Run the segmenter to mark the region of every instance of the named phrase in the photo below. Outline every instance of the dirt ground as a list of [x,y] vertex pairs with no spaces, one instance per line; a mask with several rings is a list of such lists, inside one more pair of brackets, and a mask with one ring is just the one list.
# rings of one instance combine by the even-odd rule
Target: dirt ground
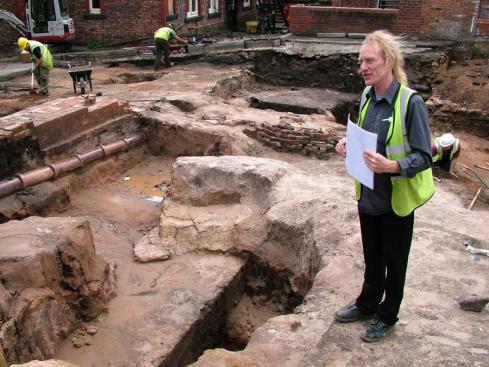
[[[136,103],[150,103],[163,97],[178,94],[198,93],[202,90],[206,95],[214,85],[208,80],[216,80],[223,72],[216,72],[219,67],[205,67],[205,73],[201,72],[203,68],[195,64],[176,66],[171,72],[183,76],[179,81],[162,82],[169,70],[154,73],[151,67],[141,67],[130,64],[122,64],[116,67],[94,66],[92,77],[94,88],[93,93],[98,92]],[[434,88],[434,94],[461,104],[468,108],[475,108],[489,112],[489,74],[487,70],[488,60],[469,60],[462,64],[453,64],[448,70],[445,63],[440,65],[432,79],[437,80]],[[481,184],[471,172],[464,169],[463,165],[471,167],[475,164],[489,167],[489,140],[461,131],[450,131],[461,139],[463,151],[452,171],[459,177],[449,176],[437,170],[434,175],[449,179],[449,185],[456,192],[463,196],[472,196]],[[66,69],[54,69],[50,77],[50,93],[48,97],[32,95],[25,91],[19,91],[7,93],[0,92],[0,117],[49,100],[73,95],[72,80]],[[243,119],[262,112],[253,109],[241,108],[239,111]],[[30,85],[30,77],[24,76],[8,82],[25,85]],[[228,104],[246,107],[248,102],[241,97]],[[210,118],[217,118],[230,112],[224,111],[212,111]],[[477,169],[481,176],[489,183],[489,172],[481,169]],[[447,132],[434,127],[432,133],[433,138]],[[482,192],[482,201],[489,205],[489,193]],[[228,68],[230,73],[238,71],[239,66]],[[271,89],[267,86],[263,86],[260,90]]]
[[[446,350],[465,347],[460,365],[474,365],[464,353],[472,353],[478,357],[489,355],[487,340],[487,309],[480,314],[460,315],[461,311],[453,302],[461,289],[487,293],[489,258],[467,254],[461,242],[467,237],[485,241],[475,243],[477,247],[489,247],[487,232],[489,204],[489,194],[485,191],[469,213],[466,209],[479,185],[471,173],[463,170],[462,165],[484,164],[489,161],[489,140],[455,130],[454,134],[461,138],[463,151],[455,169],[456,177],[436,171],[438,192],[429,205],[420,211],[412,263],[410,267],[405,305],[401,313],[400,335],[389,344],[394,352],[409,349],[412,341],[407,335],[424,335],[429,328],[425,354],[440,353]],[[154,279],[155,264],[135,264],[131,247],[147,231],[158,223],[160,212],[160,203],[150,200],[152,196],[164,196],[173,161],[171,157],[153,157],[148,155],[147,159],[139,165],[106,182],[73,194],[71,205],[62,215],[81,216],[89,219],[99,254],[118,264],[118,297],[110,304],[108,313],[91,323],[99,329],[96,335],[85,335],[88,343],[80,348],[75,348],[71,339],[62,345],[56,357],[75,363],[82,367],[105,366],[128,366],[130,336],[116,331],[116,326],[131,313],[142,312],[140,307],[126,302],[126,297]],[[155,101],[166,96],[181,94],[196,98],[208,115],[251,116],[257,118],[274,116],[278,118],[282,113],[270,111],[256,111],[247,107],[246,96],[237,94],[236,98],[213,105],[209,92],[217,80],[239,71],[239,67],[196,64],[173,66],[170,74],[162,73],[153,81],[143,75],[153,74],[150,67],[143,68],[128,64],[110,68],[95,66],[93,72],[94,91],[132,102],[136,105]],[[361,274],[361,253],[355,219],[355,204],[350,195],[345,194],[345,209],[338,221],[348,219],[349,229],[340,224],[338,235],[348,239],[337,239],[337,245],[326,255],[329,261],[318,282],[338,283],[335,299],[340,303],[355,294]],[[488,108],[487,64],[474,61],[467,68],[458,65],[438,74],[437,79],[444,79],[437,88],[448,91],[442,97],[466,103],[469,107]],[[356,340],[361,326],[334,325],[325,335],[333,334],[337,341],[335,347],[323,341],[323,350],[316,351],[317,363],[309,361],[311,365],[370,365],[354,351],[370,352],[381,358],[381,349],[374,352]],[[330,177],[333,187],[343,186],[345,193],[349,183],[340,158],[334,157],[328,162],[297,155],[281,154],[266,148],[256,150],[257,155],[286,161],[318,177]],[[56,69],[51,74],[49,97],[29,96],[26,91],[0,95],[0,117],[46,100],[72,95],[72,82],[66,70]],[[385,354],[385,364],[376,363],[371,365],[403,365],[393,354]],[[453,339],[445,335],[444,325],[453,321],[457,325],[452,332]],[[10,82],[29,84],[31,78],[24,76]],[[445,274],[427,280],[427,273]],[[433,352],[430,347],[443,345],[439,352]],[[489,182],[489,171],[480,172]],[[474,84],[472,74],[477,74],[478,84]],[[447,232],[444,236],[435,238],[443,229]],[[433,287],[442,295],[433,296]],[[131,84],[126,81],[148,80]],[[435,233],[429,229],[433,226],[437,227]],[[438,309],[436,303],[444,303]],[[345,277],[345,269],[350,270]],[[333,175],[341,176],[334,180]]]
[[447,64],[442,64],[437,70],[434,77],[436,81],[436,90],[442,97],[458,103],[468,108],[480,109],[484,111],[489,111],[489,60],[482,60],[468,60],[463,63],[456,63],[447,68]]

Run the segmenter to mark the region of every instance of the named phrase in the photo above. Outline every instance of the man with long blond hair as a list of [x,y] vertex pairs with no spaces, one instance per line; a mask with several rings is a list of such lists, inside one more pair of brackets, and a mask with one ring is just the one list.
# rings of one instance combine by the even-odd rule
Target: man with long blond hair
[[[363,78],[366,86],[362,94],[358,124],[363,129],[378,134],[376,151],[367,150],[363,151],[363,158],[368,168],[374,172],[374,190],[356,182],[355,187],[360,223],[365,265],[364,280],[361,292],[354,302],[334,313],[337,322],[351,322],[368,319],[374,319],[360,337],[367,342],[380,341],[391,333],[397,320],[403,293],[414,222],[414,210],[428,201],[434,192],[432,173],[431,142],[427,109],[420,95],[408,87],[401,47],[401,39],[385,31],[375,31],[367,36],[361,47],[359,57],[359,72]],[[337,143],[336,152],[346,158],[346,137]]]

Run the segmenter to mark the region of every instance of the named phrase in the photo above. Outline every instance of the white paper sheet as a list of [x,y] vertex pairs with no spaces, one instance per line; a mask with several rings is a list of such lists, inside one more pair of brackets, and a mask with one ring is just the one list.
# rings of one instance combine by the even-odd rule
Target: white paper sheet
[[346,155],[346,168],[348,173],[363,184],[373,190],[374,188],[374,173],[366,165],[363,156],[364,150],[368,149],[376,151],[377,145],[377,134],[369,132],[361,128],[351,121],[348,116]]

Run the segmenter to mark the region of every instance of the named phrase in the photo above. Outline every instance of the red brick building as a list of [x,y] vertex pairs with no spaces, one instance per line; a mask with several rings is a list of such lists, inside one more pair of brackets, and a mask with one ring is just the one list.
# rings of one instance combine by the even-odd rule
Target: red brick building
[[[290,29],[295,34],[312,36],[324,32],[348,32],[363,33],[382,28],[398,33],[427,38],[464,39],[473,36],[489,36],[489,0],[331,0],[332,6],[309,6],[295,5],[291,7],[289,15]],[[68,0],[70,16],[74,19],[76,34],[75,42],[86,44],[101,45],[140,39],[152,36],[154,30],[170,22],[189,32],[201,33],[210,30],[232,28],[243,28],[243,22],[256,18],[256,0],[136,0],[132,1],[118,0]],[[14,50],[16,41],[19,35],[4,22],[0,22],[0,44],[3,50]],[[25,0],[0,0],[0,9],[11,11],[20,19],[25,21]]]
[[69,5],[70,13],[75,23],[77,40],[84,43],[91,42],[99,42],[105,44],[151,37],[155,30],[171,22],[178,26],[183,24],[182,29],[220,28],[225,26],[225,0],[146,0],[132,1],[110,0],[71,0]]
[[[76,36],[75,42],[86,44],[108,44],[133,40],[150,37],[156,29],[171,22],[184,31],[201,33],[207,30],[226,29],[230,20],[236,27],[243,18],[254,18],[254,11],[257,0],[137,0],[133,1],[115,0],[68,0],[69,15],[75,20]],[[0,8],[12,12],[20,19],[25,21],[25,0],[0,0]],[[0,44],[14,44],[19,35],[4,22],[0,22]]]
[[387,29],[397,34],[401,33],[425,38],[464,39],[474,36],[489,36],[489,0],[363,0],[332,0],[332,6],[327,7],[295,5],[290,8],[290,29],[294,34],[305,35],[315,35],[319,33],[337,32],[364,33],[379,29]]

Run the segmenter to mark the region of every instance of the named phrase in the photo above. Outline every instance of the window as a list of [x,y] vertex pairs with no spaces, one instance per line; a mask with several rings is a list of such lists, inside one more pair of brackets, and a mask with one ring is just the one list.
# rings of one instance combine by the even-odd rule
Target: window
[[399,0],[379,0],[378,3],[378,8],[387,9],[398,9],[399,7]]
[[251,7],[251,0],[243,0],[243,8],[250,7]]
[[199,15],[198,10],[198,0],[188,0],[188,9],[187,16],[188,18],[193,17],[195,17]]
[[173,0],[169,0],[167,1],[168,5],[168,15],[173,15],[175,14],[174,9],[174,4]]
[[56,20],[56,16],[54,4],[52,0],[48,1],[42,0],[34,0],[31,4],[31,13],[32,19],[37,22],[41,22],[52,21]]
[[89,6],[90,14],[101,14],[100,1],[101,0],[89,0]]
[[209,14],[216,13],[220,12],[219,11],[219,0],[210,0],[209,5]]
[[59,0],[60,12],[62,17],[66,17],[70,14],[68,14],[68,9],[67,0]]
[[488,19],[489,17],[489,2],[487,1],[481,1],[480,5],[480,9],[479,18],[482,19]]

